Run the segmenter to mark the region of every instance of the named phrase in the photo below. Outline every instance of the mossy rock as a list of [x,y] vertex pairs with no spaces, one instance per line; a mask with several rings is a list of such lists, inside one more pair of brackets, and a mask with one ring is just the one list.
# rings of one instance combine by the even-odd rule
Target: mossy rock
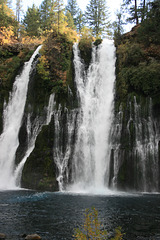
[[58,190],[58,185],[56,179],[56,167],[54,162],[53,161],[53,153],[52,151],[53,145],[54,129],[52,123],[48,126],[43,126],[43,127],[40,133],[37,138],[34,150],[28,158],[24,166],[23,172],[22,175],[22,187],[39,190],[43,190],[54,191]]

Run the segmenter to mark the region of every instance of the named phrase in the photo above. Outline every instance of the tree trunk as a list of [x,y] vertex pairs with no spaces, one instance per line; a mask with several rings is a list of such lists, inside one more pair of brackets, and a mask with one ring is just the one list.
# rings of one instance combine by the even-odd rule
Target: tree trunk
[[136,24],[140,23],[138,21],[137,8],[137,0],[135,0],[135,14]]

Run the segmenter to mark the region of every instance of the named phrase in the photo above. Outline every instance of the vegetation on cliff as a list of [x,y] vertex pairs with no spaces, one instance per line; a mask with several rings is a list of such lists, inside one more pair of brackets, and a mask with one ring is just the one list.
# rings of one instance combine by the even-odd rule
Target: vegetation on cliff
[[117,44],[117,67],[116,96],[116,100],[120,103],[126,101],[128,94],[132,93],[140,95],[146,97],[152,97],[153,101],[160,104],[160,80],[160,74],[159,70],[160,66],[160,47],[159,45],[160,41],[159,26],[160,12],[159,14],[160,5],[158,1],[156,1],[151,4],[151,9],[149,13],[148,12],[148,17],[144,20],[142,24],[138,25],[132,29],[132,31],[123,35],[121,42]]
[[37,65],[37,69],[38,77],[42,79],[44,84],[43,88],[48,90],[50,92],[54,92],[56,95],[57,104],[61,103],[63,106],[68,100],[68,88],[70,87],[73,93],[74,89],[72,75],[72,48],[73,44],[78,38],[77,33],[73,30],[69,28],[63,28],[59,30],[59,33],[57,33],[56,29],[51,33],[44,43],[42,48],[41,53],[42,54]]
[[[1,32],[0,37],[0,69],[1,73],[0,86],[0,116],[2,113],[4,100],[7,101],[16,75],[20,70],[24,62],[28,60],[36,46],[43,42],[43,46],[40,52],[41,56],[38,61],[32,83],[30,82],[26,107],[26,116],[29,111],[43,115],[43,110],[45,105],[48,101],[49,95],[54,91],[57,105],[67,106],[68,109],[77,107],[76,88],[73,80],[74,78],[73,56],[72,49],[73,43],[79,39],[79,47],[81,56],[87,69],[91,60],[91,54],[93,41],[96,47],[101,41],[100,37],[104,31],[103,17],[98,21],[96,13],[91,11],[99,7],[98,3],[103,5],[104,1],[90,1],[86,14],[86,18],[79,10],[76,5],[76,1],[74,1],[75,8],[72,13],[72,3],[70,0],[67,9],[70,13],[65,13],[61,1],[48,1],[44,0],[38,9],[35,5],[28,9],[24,18],[24,25],[20,24],[18,20],[14,15],[7,5],[6,1],[0,5]],[[121,104],[124,110],[123,121],[123,136],[121,142],[123,148],[128,150],[132,148],[134,143],[134,128],[132,122],[129,126],[132,136],[132,141],[129,142],[125,131],[127,122],[129,117],[128,105],[128,99],[132,99],[136,96],[143,98],[152,97],[154,104],[159,106],[160,102],[160,49],[159,45],[160,41],[160,34],[159,21],[160,17],[159,10],[160,8],[159,1],[153,0],[148,11],[141,11],[142,23],[138,25],[129,33],[121,35],[121,30],[115,31],[115,41],[117,49],[116,79],[115,94],[115,109],[118,113]],[[56,183],[56,169],[52,159],[51,149],[53,145],[53,138],[51,126],[43,128],[37,139],[35,148],[25,165],[22,178],[24,186],[32,188],[54,190],[57,188]],[[121,182],[125,182],[128,176],[126,173],[127,166],[131,163],[124,161],[120,170],[119,175]],[[132,15],[137,22],[137,7]],[[0,133],[2,130],[2,117],[0,117]],[[119,17],[119,24],[116,29],[121,29],[121,22]],[[103,9],[99,9],[99,15],[103,15]],[[90,19],[87,24],[83,20]],[[108,27],[104,35],[110,29]],[[35,185],[31,184],[34,179]],[[125,159],[130,155],[126,154]],[[35,19],[34,24],[31,19]],[[52,137],[48,131],[51,131]],[[75,10],[77,8],[77,15]],[[96,40],[93,35],[97,38]]]

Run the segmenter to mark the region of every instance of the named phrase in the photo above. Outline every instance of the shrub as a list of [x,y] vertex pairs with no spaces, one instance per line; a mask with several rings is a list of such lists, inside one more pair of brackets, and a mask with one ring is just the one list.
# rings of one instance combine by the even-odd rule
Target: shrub
[[[94,208],[92,208],[92,210],[86,209],[84,216],[85,216],[84,224],[82,224],[81,228],[79,228],[75,229],[75,234],[73,235],[74,239],[81,240],[105,240],[109,239],[107,231],[103,229],[103,225],[101,223],[98,218],[98,211]],[[111,238],[111,240],[122,240],[122,237],[123,235],[120,228],[116,228],[115,230],[115,234],[114,238]]]

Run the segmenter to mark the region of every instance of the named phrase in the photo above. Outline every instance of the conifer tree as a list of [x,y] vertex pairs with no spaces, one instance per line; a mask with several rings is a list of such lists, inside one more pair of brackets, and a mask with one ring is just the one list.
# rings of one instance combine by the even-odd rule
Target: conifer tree
[[51,25],[50,24],[50,16],[51,4],[51,0],[43,0],[43,1],[40,6],[41,23],[42,28],[44,31],[50,29]]
[[18,22],[20,22],[20,15],[22,11],[22,0],[16,0],[16,17]]
[[66,5],[66,10],[70,12],[72,17],[73,17],[74,23],[76,26],[76,18],[78,10],[78,5],[76,0],[68,0],[67,7]]
[[118,12],[116,14],[116,21],[113,22],[114,38],[114,39],[116,43],[119,43],[121,39],[121,37],[124,31],[123,27],[124,23],[122,19],[122,11]]
[[78,32],[82,33],[81,32],[81,31],[85,25],[85,17],[81,9],[79,9],[78,12],[76,20],[76,24]]
[[74,21],[72,16],[70,12],[68,11],[67,10],[66,14],[68,26],[69,27],[73,29],[75,29]]
[[[146,0],[141,0],[140,2],[137,0],[123,0],[124,4],[123,4],[126,8],[127,12],[129,12],[130,16],[127,20],[129,22],[136,22],[134,23],[139,24],[140,21],[143,22],[147,14],[147,5],[148,1]],[[138,4],[139,2],[139,6]]]
[[15,30],[17,28],[18,24],[16,20],[16,18],[13,11],[7,6],[7,1],[5,0],[0,0],[0,27],[6,27],[13,26]]
[[61,25],[64,21],[65,15],[64,16],[64,11],[63,0],[56,0],[56,5],[55,9],[56,13],[56,21],[57,29],[57,33],[59,33],[59,30]]
[[24,17],[23,23],[24,23],[26,31],[29,36],[37,36],[39,35],[40,27],[40,13],[38,8],[33,4],[31,8],[28,8],[28,9]]
[[96,37],[100,36],[106,32],[108,27],[109,27],[109,20],[108,22],[109,15],[108,10],[106,6],[106,1],[104,0],[90,0],[90,1],[86,8],[86,12],[85,15],[88,22],[89,26],[92,30],[95,37]]

